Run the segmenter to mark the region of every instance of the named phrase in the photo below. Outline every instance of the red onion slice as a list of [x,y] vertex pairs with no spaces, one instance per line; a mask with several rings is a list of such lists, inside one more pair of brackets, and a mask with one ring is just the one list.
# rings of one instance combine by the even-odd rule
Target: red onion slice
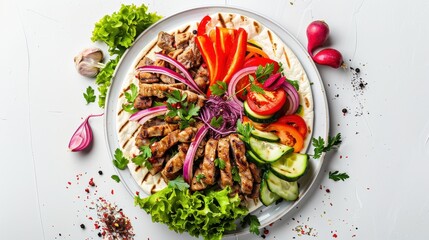
[[244,68],[239,71],[233,75],[230,82],[228,86],[228,95],[231,96],[232,96],[232,100],[240,106],[243,107],[243,103],[236,97],[236,86],[239,81],[240,80],[245,76],[247,75],[255,72],[257,68],[255,65],[254,67],[250,67]]
[[200,128],[197,132],[194,140],[190,145],[185,158],[184,163],[183,170],[183,174],[184,180],[190,184],[191,184],[192,179],[193,175],[193,165],[196,152],[201,142],[207,133],[209,128],[205,125],[204,126]]
[[137,68],[137,71],[144,72],[149,72],[161,74],[168,76],[177,80],[187,85],[194,91],[199,94],[204,95],[200,89],[197,87],[193,85],[196,83],[185,78],[181,75],[168,68],[157,66],[143,66]]
[[164,113],[168,110],[167,107],[168,106],[156,106],[158,107],[154,107],[147,109],[145,109],[131,115],[129,119],[131,121],[137,121],[144,117],[148,115],[150,115],[154,113],[164,112]]
[[286,115],[293,114],[296,112],[299,106],[300,101],[298,92],[296,90],[289,82],[285,81],[284,81],[282,86],[285,91],[286,91],[287,95],[287,99],[289,103],[289,107],[286,113]]

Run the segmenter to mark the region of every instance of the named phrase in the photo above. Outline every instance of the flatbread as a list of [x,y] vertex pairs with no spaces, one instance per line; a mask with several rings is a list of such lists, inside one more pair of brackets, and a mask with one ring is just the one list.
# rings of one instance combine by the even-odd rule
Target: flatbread
[[[300,104],[302,105],[302,116],[307,124],[309,133],[305,141],[305,145],[301,152],[306,152],[310,142],[314,116],[313,107],[313,101],[310,83],[302,66],[296,56],[287,45],[283,43],[279,37],[273,32],[252,18],[233,13],[218,13],[211,15],[212,20],[207,26],[207,31],[217,26],[221,26],[231,28],[243,28],[247,31],[249,40],[253,39],[260,45],[265,53],[272,59],[282,63],[285,76],[289,79],[298,81],[299,85]],[[123,93],[128,90],[131,82],[138,86],[139,81],[134,75],[135,71],[135,67],[129,69],[128,79],[124,79],[122,92],[119,97],[117,108],[117,130],[119,144],[125,156],[129,158],[139,154],[139,150],[135,145],[135,139],[141,126],[136,122],[128,121],[130,114],[122,110],[122,105],[127,102]],[[132,175],[135,180],[148,195],[161,190],[167,186],[160,173],[152,176],[145,167],[137,166],[131,161],[128,166]],[[155,59],[154,53],[162,50],[156,45],[157,37],[142,49],[140,55],[134,62],[133,66],[137,65],[139,61],[145,57]],[[176,29],[167,29],[163,31],[173,34],[181,32],[191,32],[198,28],[198,22],[194,22],[180,27]],[[253,203],[253,200],[249,204],[249,211],[253,210],[260,206],[260,203]]]

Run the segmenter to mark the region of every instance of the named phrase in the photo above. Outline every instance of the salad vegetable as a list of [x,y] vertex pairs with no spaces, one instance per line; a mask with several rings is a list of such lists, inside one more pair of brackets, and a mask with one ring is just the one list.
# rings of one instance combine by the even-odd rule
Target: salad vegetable
[[68,146],[70,150],[74,152],[79,151],[81,151],[87,148],[91,143],[93,139],[93,135],[91,127],[89,123],[89,119],[92,117],[96,117],[104,115],[102,114],[98,114],[96,115],[89,115],[84,121],[77,129],[71,138]]
[[139,206],[151,215],[153,221],[163,223],[169,226],[170,229],[180,233],[186,231],[191,235],[196,237],[201,236],[205,239],[217,240],[222,238],[224,232],[236,229],[235,220],[247,215],[248,209],[239,205],[241,201],[237,194],[230,198],[231,189],[228,187],[220,191],[215,191],[195,192],[191,194],[186,183],[182,182],[179,190],[177,179],[175,183],[170,185],[164,189],[146,198],[135,197],[135,204]]

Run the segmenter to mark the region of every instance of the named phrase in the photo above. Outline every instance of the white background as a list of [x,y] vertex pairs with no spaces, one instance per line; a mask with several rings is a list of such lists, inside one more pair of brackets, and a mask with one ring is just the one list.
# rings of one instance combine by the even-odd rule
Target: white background
[[[359,68],[362,80],[367,84],[364,90],[355,89],[356,77],[350,69],[319,68],[327,93],[330,110],[331,134],[342,132],[344,141],[338,151],[327,156],[320,189],[314,191],[303,206],[292,216],[288,216],[268,227],[267,239],[427,239],[424,232],[429,224],[429,162],[429,82],[428,78],[429,62],[429,28],[425,27],[429,19],[429,2],[422,0],[410,2],[395,0],[366,1],[362,0],[301,0],[255,1],[243,0],[239,1],[203,1],[208,4],[241,6],[273,19],[306,45],[305,27],[313,20],[322,19],[329,24],[331,31],[330,40],[331,46],[341,51],[348,67]],[[103,16],[119,9],[120,1],[92,0],[64,0],[22,1],[0,0],[0,51],[2,55],[0,59],[0,149],[2,166],[0,185],[0,239],[99,239],[90,217],[96,218],[93,202],[100,196],[118,204],[131,219],[138,239],[183,239],[189,236],[175,234],[162,225],[152,223],[148,215],[134,206],[132,198],[122,186],[109,178],[115,171],[107,154],[101,117],[90,119],[94,132],[94,144],[88,153],[72,153],[67,150],[68,140],[86,115],[103,112],[94,104],[86,106],[82,94],[88,85],[94,85],[93,80],[79,76],[74,69],[73,58],[83,48],[96,45],[90,41],[93,24]],[[202,6],[202,1],[195,0],[179,1],[145,1],[151,10],[165,16],[190,8]],[[328,180],[328,171],[348,172],[351,178],[343,182]],[[307,233],[312,228],[311,236],[300,236],[294,228],[301,225]],[[90,189],[90,194],[84,193],[91,177],[98,186]],[[239,239],[259,239],[253,235],[247,235]],[[78,226],[83,223],[87,226],[84,231]],[[343,108],[348,108],[348,114],[341,113]],[[140,1],[122,1],[128,4]]]

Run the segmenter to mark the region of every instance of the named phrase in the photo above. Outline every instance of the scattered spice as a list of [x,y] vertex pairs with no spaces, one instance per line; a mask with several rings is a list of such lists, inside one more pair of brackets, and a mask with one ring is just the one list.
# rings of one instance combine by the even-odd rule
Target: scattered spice
[[103,173],[100,169],[98,172],[99,175],[103,175]]
[[89,193],[90,192],[88,188],[86,188],[85,191],[87,193]]
[[130,221],[128,217],[126,217],[122,211],[122,209],[118,209],[116,205],[110,203],[101,197],[99,200],[100,201],[97,205],[97,215],[99,218],[102,225],[102,229],[103,231],[102,235],[107,239],[126,239],[130,240],[134,239],[134,235],[132,226]]
[[89,182],[90,187],[91,186],[95,186],[95,184],[93,180],[93,178],[91,178]]
[[85,229],[85,225],[84,224],[80,224],[81,229]]
[[344,115],[349,111],[345,108],[343,108],[342,111],[342,112]]

